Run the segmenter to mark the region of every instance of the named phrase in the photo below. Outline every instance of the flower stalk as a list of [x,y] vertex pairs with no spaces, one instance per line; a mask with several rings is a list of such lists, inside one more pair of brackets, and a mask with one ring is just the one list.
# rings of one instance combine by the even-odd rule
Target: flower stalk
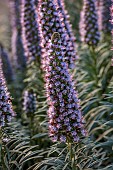
[[15,114],[13,110],[11,100],[10,95],[7,88],[5,80],[2,69],[2,64],[0,59],[0,127],[6,126],[5,125],[9,122],[10,122],[13,116],[15,116]]
[[41,56],[41,52],[40,39],[39,32],[39,28],[37,20],[38,20],[38,16],[37,14],[35,0],[29,0],[31,1],[26,0],[22,0],[21,13],[21,20],[22,32],[22,36],[24,48],[27,58],[27,61],[30,62],[34,61],[36,62],[37,60],[40,64]]
[[64,61],[63,56],[64,54],[62,50],[61,41],[59,33],[54,33],[52,37],[51,41],[48,45],[48,60],[45,62],[47,63],[45,76],[46,84],[47,97],[49,106],[48,114],[49,120],[49,133],[51,138],[55,143],[55,141],[68,142],[72,143],[75,142],[79,142],[81,136],[85,136],[86,135],[86,131],[84,129],[84,122],[80,108],[80,102],[78,98],[77,91],[74,89],[70,74],[69,74],[67,65]]
[[110,22],[109,23],[110,17],[110,12],[111,0],[101,0],[99,1],[98,10],[98,16],[99,30],[103,32],[104,33],[109,33],[109,35],[112,29],[112,26]]
[[83,3],[83,8],[81,12],[80,26],[79,24],[80,29],[81,41],[84,43],[88,44],[90,46],[96,47],[99,42],[100,38],[100,34],[98,25],[97,10],[96,12],[95,0],[84,0]]
[[44,52],[42,58],[42,64],[44,69],[46,66],[46,60],[47,58],[46,53],[47,51],[48,42],[51,38],[54,33],[54,32],[58,32],[60,34],[61,38],[61,43],[63,47],[62,46],[64,54],[65,52],[64,59],[66,63],[67,63],[69,68],[73,68],[76,57],[76,53],[74,48],[73,43],[70,39],[69,34],[67,29],[66,31],[66,26],[64,22],[65,19],[63,14],[60,15],[61,10],[57,4],[56,6],[55,0],[39,0],[37,11],[39,17],[38,22],[39,23],[40,23],[39,27],[40,31],[41,39],[42,48],[45,49],[46,49],[46,52]]

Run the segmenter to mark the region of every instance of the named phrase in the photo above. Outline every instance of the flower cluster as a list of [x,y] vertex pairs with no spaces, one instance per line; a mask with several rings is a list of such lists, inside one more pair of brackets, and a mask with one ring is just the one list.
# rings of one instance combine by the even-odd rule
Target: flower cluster
[[13,71],[12,68],[8,53],[7,53],[6,49],[1,45],[3,44],[0,44],[0,54],[3,65],[2,64],[3,68],[2,66],[3,72],[7,82],[9,83],[13,81],[14,79]]
[[9,0],[10,14],[11,21],[11,25],[12,29],[11,27],[12,32],[11,39],[11,46],[13,61],[12,59],[13,65],[15,68],[16,69],[20,68],[20,69],[24,70],[26,65],[26,57],[25,55],[23,46],[22,41],[21,29],[20,16],[20,0]]
[[8,92],[6,84],[3,73],[2,69],[2,65],[0,60],[0,127],[4,126],[5,124],[6,123],[11,121],[11,119],[15,114],[12,108],[12,105],[10,96]]
[[66,33],[67,33],[69,37],[70,49],[72,50],[71,55],[73,63],[72,66],[75,66],[73,65],[75,61],[78,56],[76,54],[75,39],[73,32],[71,23],[70,22],[70,18],[66,9],[65,10],[65,5],[64,0],[56,0],[56,4],[57,4],[59,10],[59,14],[62,24],[65,28],[66,29]]
[[41,53],[40,38],[38,28],[37,16],[36,7],[35,2],[36,4],[35,0],[22,0],[22,12],[21,17],[22,33],[23,43],[26,54],[28,61],[38,60],[40,62]]
[[104,33],[108,32],[106,33],[110,33],[110,32],[112,28],[112,26],[110,22],[109,23],[110,17],[110,12],[111,0],[101,0],[99,1],[98,12],[98,19],[99,27],[100,31],[103,31]]
[[46,84],[47,97],[49,106],[48,114],[49,120],[49,130],[50,136],[53,141],[59,141],[63,142],[70,141],[78,142],[80,138],[81,135],[85,136],[86,134],[85,130],[84,129],[84,123],[80,108],[79,100],[77,96],[77,93],[74,88],[72,82],[71,77],[69,74],[67,65],[64,61],[64,54],[62,51],[61,41],[60,38],[59,33],[54,33],[52,37],[52,39],[50,43],[48,43],[48,57],[45,76]]
[[25,90],[24,92],[23,99],[23,110],[29,118],[30,114],[34,113],[36,111],[37,105],[37,100],[36,93],[35,93],[31,90],[27,91],[29,90]]
[[[65,47],[64,52],[65,53],[64,58],[70,69],[72,67],[76,58],[76,54],[73,46],[73,42],[71,41],[68,33],[66,29],[66,27],[64,21],[65,20],[63,15],[62,14],[60,15],[61,10],[59,9],[57,3],[56,5],[55,0],[39,0],[37,11],[38,11],[39,18],[38,22],[40,23],[39,29],[40,27],[40,31],[42,38],[41,37],[42,43],[41,41],[42,46],[46,49],[48,41],[50,40],[52,35],[54,32],[58,32],[61,36],[62,46],[64,46]],[[46,55],[47,54],[43,55],[43,59],[42,63],[45,68],[46,64]]]
[[83,10],[81,12],[80,28],[81,40],[81,41],[91,46],[96,46],[98,43],[100,39],[100,35],[98,26],[98,22],[97,13],[95,5],[95,0],[84,0]]

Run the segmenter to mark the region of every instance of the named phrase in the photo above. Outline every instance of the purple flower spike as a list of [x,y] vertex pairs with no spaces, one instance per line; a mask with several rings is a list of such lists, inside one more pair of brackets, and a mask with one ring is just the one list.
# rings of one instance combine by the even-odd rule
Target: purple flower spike
[[2,44],[0,44],[0,50],[1,60],[3,64],[2,67],[3,73],[5,77],[7,82],[9,83],[13,81],[14,79],[14,77],[11,63],[9,57],[8,53],[4,47],[3,48]]
[[23,103],[23,110],[27,115],[29,118],[30,114],[31,114],[35,112],[37,107],[37,100],[36,93],[34,93],[31,89],[30,91],[26,90],[25,92],[24,90]]
[[13,68],[16,72],[17,69],[21,69],[23,72],[26,66],[26,58],[22,42],[21,28],[20,13],[20,8],[21,0],[8,0],[10,9],[10,18],[11,22],[10,20],[11,26],[11,44],[12,60]]
[[62,49],[60,37],[59,33],[54,33],[51,41],[48,45],[48,58],[46,68],[46,72],[45,76],[46,84],[47,97],[49,106],[48,114],[49,120],[49,130],[50,136],[53,141],[57,141],[66,142],[66,141],[71,142],[78,142],[80,137],[80,136],[84,135],[85,137],[84,123],[82,115],[80,109],[79,99],[78,98],[77,93],[74,89],[71,78],[69,74],[67,65],[64,61],[64,57],[62,53]]
[[95,5],[95,0],[84,0],[83,9],[81,12],[80,28],[81,41],[89,45],[89,46],[93,46],[93,47],[97,45],[100,39],[100,35],[98,26],[98,22],[97,13]]
[[41,54],[41,50],[39,34],[37,33],[39,33],[38,29],[37,14],[36,7],[35,2],[36,4],[35,0],[22,0],[22,13],[21,17],[22,33],[23,43],[27,58],[29,61],[38,60],[40,63]]
[[56,3],[58,7],[60,13],[59,14],[61,20],[63,25],[64,25],[64,26],[69,37],[70,43],[70,47],[72,51],[72,52],[71,56],[73,61],[72,68],[73,68],[75,60],[79,57],[76,55],[76,53],[75,40],[76,40],[73,33],[72,26],[70,22],[70,16],[68,14],[67,10],[65,9],[65,5],[64,0],[56,0]]
[[[54,32],[58,32],[60,34],[61,38],[61,43],[63,47],[65,47],[63,51],[62,49],[62,53],[65,53],[64,58],[65,62],[67,63],[69,68],[71,68],[74,64],[76,58],[76,54],[74,44],[74,39],[72,36],[72,34],[70,26],[68,21],[66,17],[66,15],[64,19],[64,15],[65,14],[61,13],[61,7],[60,9],[58,3],[56,3],[56,0],[39,0],[39,4],[37,10],[39,17],[40,26],[40,30],[42,38],[42,43],[41,43],[44,48],[47,49],[47,44]],[[42,61],[43,67],[46,67],[46,53],[43,57]],[[65,20],[65,24],[64,22]]]
[[110,17],[110,12],[111,0],[100,0],[98,4],[97,11],[98,9],[98,22],[99,20],[98,24],[99,22],[99,27],[100,31],[103,31],[105,33],[110,33],[110,32],[112,28],[112,26],[110,22],[109,23]]
[[10,122],[12,117],[16,115],[15,114],[12,108],[12,105],[10,95],[9,95],[5,80],[2,69],[1,59],[0,61],[0,127],[5,126],[5,123]]

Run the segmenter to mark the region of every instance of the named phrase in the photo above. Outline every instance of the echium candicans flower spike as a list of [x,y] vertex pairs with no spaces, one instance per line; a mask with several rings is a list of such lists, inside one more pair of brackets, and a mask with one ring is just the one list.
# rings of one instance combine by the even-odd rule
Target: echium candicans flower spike
[[25,90],[23,96],[23,110],[29,118],[30,114],[31,114],[35,113],[37,106],[37,98],[36,93],[33,92],[33,90]]
[[10,11],[11,27],[11,45],[12,61],[13,67],[16,69],[21,69],[23,71],[25,69],[26,63],[26,57],[25,55],[23,46],[22,41],[21,29],[20,16],[20,0],[8,0],[9,2]]
[[100,31],[103,31],[105,33],[110,33],[112,28],[112,26],[110,22],[109,23],[110,17],[110,12],[111,0],[99,0],[98,9],[98,19],[99,27]]
[[21,17],[22,33],[23,43],[27,58],[28,61],[31,61],[38,60],[40,63],[41,53],[40,38],[38,28],[37,16],[36,5],[36,0],[22,0],[22,9],[21,13],[22,11]]
[[[73,65],[76,58],[76,54],[74,49],[73,48],[73,43],[70,39],[69,35],[66,29],[65,25],[63,21],[64,20],[64,16],[62,15],[60,15],[61,10],[59,9],[57,4],[55,0],[39,0],[37,11],[39,16],[40,27],[40,31],[42,35],[42,43],[41,41],[42,46],[46,49],[48,41],[50,40],[52,35],[54,32],[58,32],[61,36],[62,46],[66,47],[65,48],[64,52],[65,52],[64,58],[66,63],[67,63],[70,69]],[[46,55],[47,54],[43,55],[43,63],[42,63],[45,68],[46,64]]]
[[80,27],[80,29],[81,41],[89,45],[90,46],[91,46],[95,47],[98,43],[100,39],[100,34],[98,26],[98,20],[96,7],[95,2],[95,0],[83,0],[83,8],[81,12]]
[[75,61],[77,57],[76,53],[75,40],[76,40],[74,34],[73,33],[72,26],[70,22],[70,17],[66,9],[65,10],[65,5],[64,0],[56,0],[57,7],[58,5],[60,19],[62,19],[62,23],[64,26],[69,37],[70,42],[70,46],[72,50],[72,54],[73,62]]
[[14,79],[13,71],[12,68],[8,53],[1,43],[0,44],[0,54],[1,60],[3,64],[2,65],[2,69],[7,82],[9,83],[13,81]]
[[64,54],[62,51],[61,41],[59,33],[54,33],[52,37],[51,42],[48,43],[48,52],[47,54],[48,56],[46,64],[46,71],[45,75],[46,87],[47,96],[49,108],[48,112],[49,124],[49,133],[52,140],[52,141],[71,142],[77,142],[79,141],[81,136],[85,136],[86,135],[86,131],[84,129],[84,123],[82,115],[80,108],[80,102],[78,98],[77,93],[74,88],[72,82],[70,75],[68,71],[68,67],[66,63],[64,61]]
[[6,123],[10,122],[12,117],[16,115],[15,114],[12,108],[12,105],[10,95],[9,95],[5,80],[2,69],[2,64],[0,59],[0,127],[5,126]]
[[71,43],[74,43],[76,39],[75,38],[74,34],[73,33],[72,26],[70,22],[70,17],[66,9],[65,10],[65,5],[64,0],[56,0],[56,5],[57,3],[60,13],[60,18],[62,18],[63,25],[64,25],[69,36],[71,41],[73,42]]

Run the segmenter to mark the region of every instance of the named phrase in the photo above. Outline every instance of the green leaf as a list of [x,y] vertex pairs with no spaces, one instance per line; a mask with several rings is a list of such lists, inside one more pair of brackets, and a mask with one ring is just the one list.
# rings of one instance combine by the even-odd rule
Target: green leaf
[[44,137],[48,135],[48,133],[40,133],[35,135],[31,138],[34,139],[35,139]]

